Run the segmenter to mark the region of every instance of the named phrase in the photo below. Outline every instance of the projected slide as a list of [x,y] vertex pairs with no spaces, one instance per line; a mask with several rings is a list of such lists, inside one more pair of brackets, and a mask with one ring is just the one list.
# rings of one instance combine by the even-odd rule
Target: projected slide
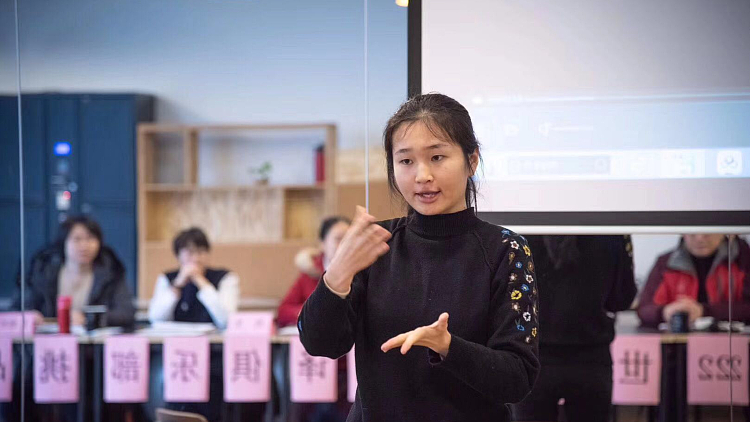
[[432,0],[421,2],[419,55],[409,79],[425,93],[438,91],[456,99],[469,109],[483,152],[484,164],[477,177],[480,185],[478,208],[482,212],[512,213],[599,213],[618,214],[617,224],[641,224],[634,214],[670,212],[731,211],[709,215],[746,215],[750,226],[750,23],[750,2],[745,1],[663,0],[656,2],[614,2],[595,0],[474,0],[468,1]]
[[468,106],[473,117],[477,136],[484,145],[484,177],[488,180],[630,179],[653,179],[750,177],[750,148],[748,141],[750,134],[750,95],[722,95],[674,96],[555,98],[474,98]]

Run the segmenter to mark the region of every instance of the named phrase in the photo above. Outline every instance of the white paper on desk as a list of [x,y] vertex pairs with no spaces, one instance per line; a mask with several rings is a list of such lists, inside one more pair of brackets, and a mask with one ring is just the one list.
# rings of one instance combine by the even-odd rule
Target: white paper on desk
[[[36,331],[37,334],[59,334],[59,328],[57,323],[45,323],[37,326]],[[81,325],[70,325],[70,334],[80,336],[86,334],[86,329]]]
[[195,323],[183,322],[165,321],[163,322],[155,322],[149,327],[138,331],[139,334],[146,335],[170,335],[174,334],[179,335],[203,335],[215,331],[216,327],[210,323]]
[[299,335],[299,331],[296,325],[291,325],[293,326],[289,326],[278,329],[277,334],[280,336],[288,336]]
[[123,333],[123,327],[102,327],[93,330],[87,333],[89,336],[100,337],[104,337],[111,336]]

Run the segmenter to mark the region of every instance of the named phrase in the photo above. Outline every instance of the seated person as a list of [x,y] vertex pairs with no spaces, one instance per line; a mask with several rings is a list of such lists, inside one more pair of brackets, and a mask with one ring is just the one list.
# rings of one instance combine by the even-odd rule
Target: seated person
[[[641,294],[638,314],[643,325],[655,327],[662,322],[670,320],[675,313],[684,312],[688,314],[690,323],[703,316],[710,316],[718,320],[729,320],[729,273],[727,264],[729,249],[725,234],[692,234],[683,236],[676,249],[659,257]],[[731,248],[731,274],[733,282],[732,301],[732,320],[750,323],[750,282],[745,278],[750,269],[750,248],[745,240],[733,238]]]
[[[133,326],[135,310],[125,276],[125,268],[112,249],[104,245],[102,232],[98,223],[86,216],[73,216],[64,221],[60,226],[58,238],[52,245],[36,253],[32,259],[29,272],[26,278],[25,309],[38,311],[38,320],[44,318],[53,318],[57,316],[57,296],[70,296],[72,300],[71,307],[71,325],[85,325],[85,319],[82,309],[88,305],[104,305],[108,309],[103,316],[102,325],[111,326]],[[14,308],[21,309],[20,288],[15,300]]]
[[304,303],[315,289],[325,269],[350,225],[350,220],[340,216],[328,217],[323,221],[319,230],[320,248],[307,248],[300,251],[295,258],[295,264],[301,272],[295,283],[288,292],[279,306],[277,323],[279,327],[292,326],[296,324],[299,313]]
[[204,232],[198,228],[190,228],[178,234],[173,241],[173,251],[179,262],[181,268],[160,275],[157,280],[154,292],[149,308],[149,319],[152,323],[158,321],[202,322],[212,323],[221,329],[226,327],[229,314],[237,311],[239,294],[239,280],[237,275],[227,270],[208,267],[209,260],[210,244]]
[[[322,222],[319,231],[320,246],[316,248],[307,248],[300,251],[295,258],[295,264],[300,270],[299,276],[282,301],[278,309],[277,326],[282,327],[296,325],[298,316],[306,300],[316,288],[323,273],[328,266],[351,223],[350,219],[340,216],[334,216],[326,219]],[[347,400],[346,394],[347,372],[346,359],[338,359],[338,370],[339,396],[337,402],[333,403],[302,404],[298,403],[293,404],[295,413],[300,415],[299,420],[305,422],[317,421],[342,422],[346,420],[351,405]],[[279,385],[285,381],[279,380]]]

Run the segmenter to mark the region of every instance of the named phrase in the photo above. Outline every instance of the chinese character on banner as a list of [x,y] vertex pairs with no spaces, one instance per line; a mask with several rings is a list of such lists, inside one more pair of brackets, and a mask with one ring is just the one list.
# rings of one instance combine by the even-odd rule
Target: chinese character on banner
[[170,378],[173,379],[180,380],[181,382],[186,383],[197,379],[198,375],[196,371],[198,365],[197,352],[190,350],[178,350],[175,351],[176,360],[173,360],[170,364]]
[[290,360],[289,364],[291,393],[291,401],[298,403],[316,403],[335,402],[337,398],[337,371],[338,367],[337,361],[322,357],[313,357],[306,352],[298,337],[293,337],[290,341]]
[[270,400],[271,388],[270,382],[271,372],[271,352],[270,337],[233,334],[226,334],[224,338],[224,353],[223,357],[224,379],[224,398],[226,402],[266,402]]
[[231,380],[235,382],[241,379],[254,383],[260,382],[260,360],[257,349],[247,349],[246,350],[236,351],[231,355]]
[[748,391],[748,344],[747,337],[738,335],[731,338],[731,351],[729,337],[725,334],[692,334],[688,336],[687,355],[687,392],[689,405],[737,405],[746,406],[750,403]]
[[0,315],[0,333],[7,335],[16,336],[21,332],[21,325],[22,317],[20,312],[2,312]]
[[209,361],[210,355],[208,337],[174,337],[164,339],[163,354],[164,399],[168,402],[207,402],[209,398]]
[[78,347],[77,339],[70,335],[46,335],[34,337],[34,398],[37,403],[72,403],[79,401],[79,370]]
[[16,338],[21,338],[22,335],[31,340],[35,332],[35,316],[34,312],[27,311],[25,312],[0,312],[0,335],[7,335]]
[[358,384],[356,372],[355,355],[355,351],[353,347],[352,350],[346,355],[347,363],[347,395],[348,401],[353,403],[355,401]]
[[105,341],[104,348],[104,400],[108,403],[138,403],[148,401],[149,363],[149,342],[147,338],[136,336],[124,335],[108,337]]
[[230,315],[227,326],[227,333],[270,337],[273,333],[273,328],[274,312],[258,311],[256,312],[238,312]]
[[622,405],[658,405],[660,401],[661,349],[661,337],[657,335],[624,335],[616,337],[611,346],[613,365],[613,404]]
[[13,369],[12,338],[9,336],[0,336],[0,402],[8,402],[12,401]]

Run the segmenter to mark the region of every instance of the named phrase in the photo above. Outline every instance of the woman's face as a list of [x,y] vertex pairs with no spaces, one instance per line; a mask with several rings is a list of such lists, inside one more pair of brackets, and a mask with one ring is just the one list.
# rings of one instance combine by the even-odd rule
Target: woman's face
[[467,168],[465,156],[460,146],[436,137],[424,123],[418,121],[412,124],[403,124],[395,131],[393,143],[393,159],[394,175],[397,186],[407,203],[420,214],[427,215],[447,214],[461,211],[467,208],[465,196],[467,180],[475,171],[479,153],[475,151],[470,157],[471,169]]
[[209,250],[190,244],[188,246],[184,247],[178,251],[178,260],[181,266],[189,264],[193,264],[204,268],[208,266],[209,262]]
[[331,227],[322,242],[322,248],[324,255],[327,259],[332,259],[340,243],[349,227],[349,224],[343,221],[339,221]]
[[690,234],[688,235],[683,235],[684,244],[689,253],[694,256],[699,258],[708,257],[714,254],[724,239],[724,235],[720,234]]
[[91,265],[98,254],[101,246],[99,240],[84,226],[80,224],[75,224],[65,240],[65,253],[66,261],[81,265]]

